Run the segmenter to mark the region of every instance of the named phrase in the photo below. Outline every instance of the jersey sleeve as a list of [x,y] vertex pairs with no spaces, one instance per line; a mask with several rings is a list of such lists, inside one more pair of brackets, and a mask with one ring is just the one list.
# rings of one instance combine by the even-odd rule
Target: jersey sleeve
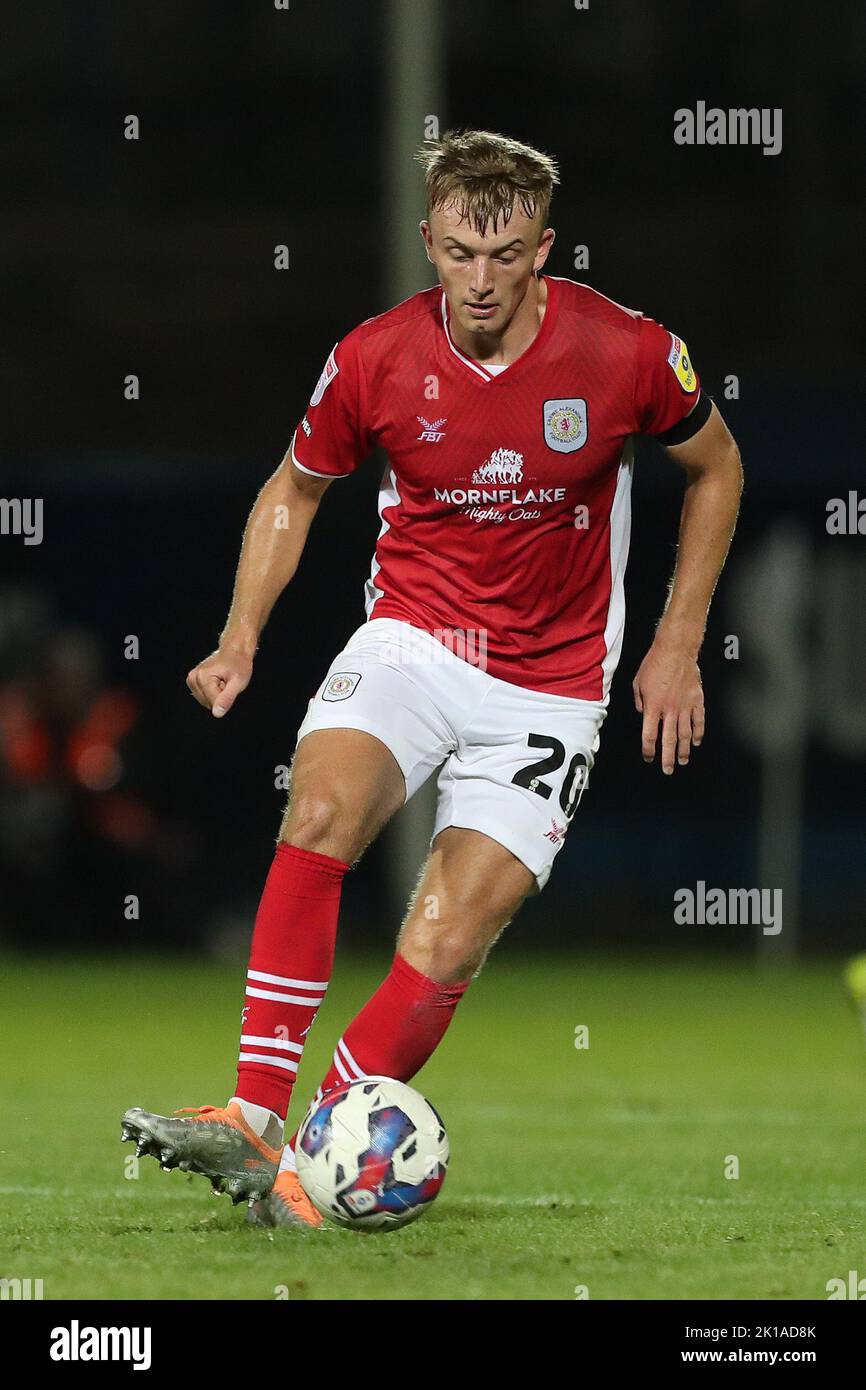
[[366,422],[366,391],[357,338],[352,333],[336,345],[327,360],[292,441],[291,452],[294,464],[304,472],[323,477],[344,477],[354,472],[370,451],[373,443]]
[[[637,367],[635,389],[636,432],[664,438],[670,435],[668,442],[683,442],[704,423],[709,413],[709,402],[705,400],[697,410],[701,397],[700,382],[685,342],[652,319],[641,316],[638,323]],[[684,423],[693,411],[697,429],[691,431]]]

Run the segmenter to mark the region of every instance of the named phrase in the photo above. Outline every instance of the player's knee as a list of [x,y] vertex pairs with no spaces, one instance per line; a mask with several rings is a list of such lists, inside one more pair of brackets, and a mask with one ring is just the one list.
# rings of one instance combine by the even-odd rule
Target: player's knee
[[326,791],[293,795],[280,827],[279,840],[307,850],[331,855],[352,862],[363,849],[363,839],[357,820],[341,802],[337,795]]

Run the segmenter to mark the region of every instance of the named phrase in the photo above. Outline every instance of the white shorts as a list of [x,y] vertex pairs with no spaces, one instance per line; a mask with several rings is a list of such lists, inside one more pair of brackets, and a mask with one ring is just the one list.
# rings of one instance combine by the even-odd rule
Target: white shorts
[[353,728],[373,734],[392,752],[404,775],[407,801],[438,767],[437,808],[432,840],[447,826],[479,830],[504,846],[535,875],[539,891],[543,888],[581,798],[599,746],[599,731],[606,714],[606,704],[533,691],[488,675],[468,652],[468,660],[422,629],[395,619],[380,617],[360,626],[331,664],[327,676],[311,700],[297,736],[298,743],[310,731],[331,728]]

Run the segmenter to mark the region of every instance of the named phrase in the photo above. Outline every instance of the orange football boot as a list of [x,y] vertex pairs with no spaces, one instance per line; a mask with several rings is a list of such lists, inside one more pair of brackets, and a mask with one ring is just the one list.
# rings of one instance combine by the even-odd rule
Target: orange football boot
[[306,1229],[320,1229],[324,1224],[322,1216],[307,1196],[295,1171],[286,1170],[279,1172],[270,1192],[261,1198],[250,1201],[246,1218],[250,1224],[271,1227],[294,1227]]
[[[122,1118],[121,1140],[136,1140],[136,1155],[152,1154],[164,1169],[178,1168],[202,1174],[210,1179],[215,1192],[227,1192],[235,1204],[246,1199],[263,1197],[270,1191],[278,1172],[283,1149],[270,1147],[247,1124],[237,1103],[231,1103],[225,1107],[206,1106],[176,1111],[171,1118],[134,1108],[127,1111]],[[174,1118],[187,1113],[191,1118]]]

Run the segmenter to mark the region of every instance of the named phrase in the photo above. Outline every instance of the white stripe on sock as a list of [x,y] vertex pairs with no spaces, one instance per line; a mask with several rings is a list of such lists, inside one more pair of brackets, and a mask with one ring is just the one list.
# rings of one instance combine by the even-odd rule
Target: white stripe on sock
[[356,1079],[362,1079],[367,1075],[359,1066],[346,1045],[344,1039],[340,1038],[337,1045],[337,1049],[341,1051],[346,1062],[354,1072]]
[[247,978],[261,982],[318,991],[327,990],[329,981],[311,981],[286,977],[250,969],[247,973]]
[[265,1036],[247,1035],[242,1034],[240,1040],[241,1044],[245,1044],[262,1047],[267,1047],[294,1052],[301,1056],[304,1046],[290,1041]]
[[280,993],[247,986],[245,994],[252,997],[275,1000],[282,1002],[299,1004],[311,1006],[320,1006],[325,996],[313,997]]
[[289,1060],[273,1057],[265,1054],[240,1052],[238,1062],[253,1062],[260,1063],[280,1068],[297,1074],[298,1067],[297,1063]]
[[333,1057],[333,1062],[339,1074],[344,1081],[348,1082],[354,1079],[346,1070],[339,1055],[339,1052],[335,1050]]

